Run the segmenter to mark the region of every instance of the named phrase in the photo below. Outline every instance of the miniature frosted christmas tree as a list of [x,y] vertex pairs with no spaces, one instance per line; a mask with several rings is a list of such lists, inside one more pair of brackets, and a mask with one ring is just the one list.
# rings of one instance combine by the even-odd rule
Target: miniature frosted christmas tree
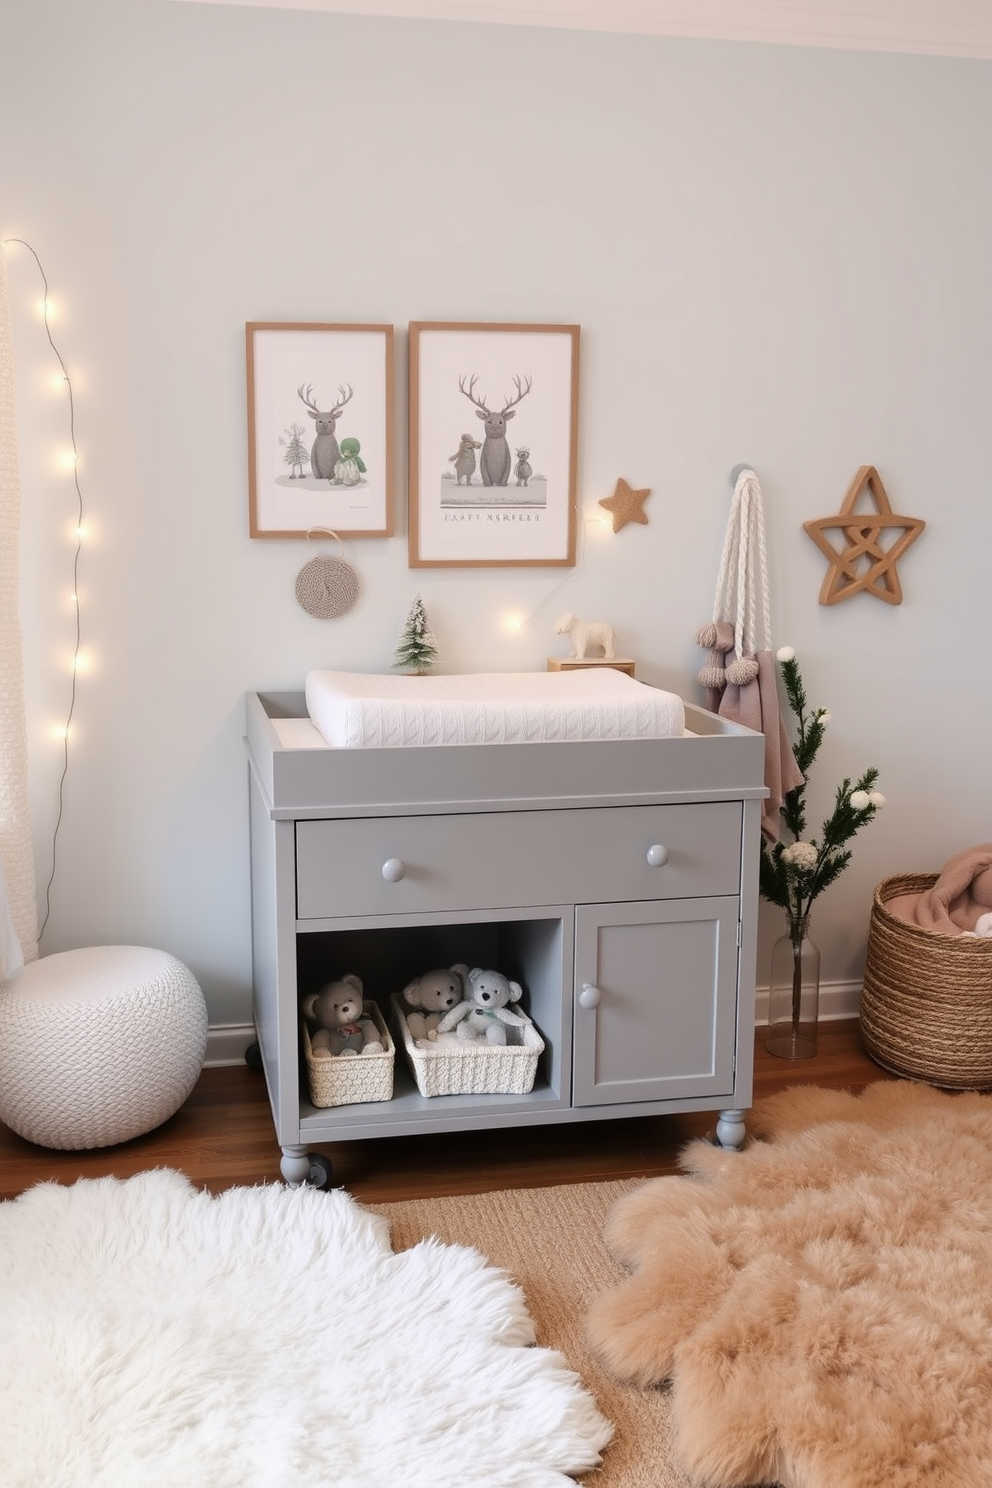
[[417,674],[427,673],[439,660],[436,639],[430,627],[422,599],[418,592],[409,613],[394,656],[393,666]]

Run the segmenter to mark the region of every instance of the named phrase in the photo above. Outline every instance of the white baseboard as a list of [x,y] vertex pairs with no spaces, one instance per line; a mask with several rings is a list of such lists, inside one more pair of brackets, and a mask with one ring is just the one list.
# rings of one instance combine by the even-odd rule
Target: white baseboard
[[[252,1023],[214,1025],[209,1026],[204,1068],[243,1064],[245,1050],[257,1037]],[[837,982],[820,985],[819,1018],[825,1021],[856,1017],[860,1008],[861,982]],[[759,987],[756,996],[756,1026],[767,1024],[768,987]]]
[[256,1033],[253,1023],[233,1024],[211,1025],[208,1029],[207,1044],[203,1067],[213,1067],[242,1064],[246,1048],[255,1041]]
[[[862,982],[836,982],[827,984],[821,983],[819,1002],[819,1021],[827,1021],[857,1017],[859,1012]],[[756,997],[756,1026],[764,1026],[768,1020],[768,987],[758,987]]]

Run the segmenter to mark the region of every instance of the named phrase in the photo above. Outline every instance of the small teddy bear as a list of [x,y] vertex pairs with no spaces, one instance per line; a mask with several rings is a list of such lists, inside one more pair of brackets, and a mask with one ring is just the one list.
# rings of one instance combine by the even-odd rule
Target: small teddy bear
[[467,999],[461,1002],[443,1017],[437,1028],[437,1034],[445,1034],[454,1030],[461,1041],[481,1041],[501,1045],[507,1045],[507,1026],[522,1027],[531,1022],[527,1017],[509,1010],[507,1003],[520,1001],[524,993],[520,983],[509,980],[498,971],[473,968],[467,973]]
[[365,1012],[362,994],[363,984],[357,975],[347,974],[340,979],[327,983],[320,991],[307,995],[302,1004],[304,1015],[318,1026],[311,1039],[313,1058],[321,1059],[384,1052],[381,1037],[374,1022]]
[[445,1014],[464,999],[468,966],[458,962],[448,969],[438,969],[427,972],[411,981],[403,991],[404,1012],[411,1037],[416,1041],[424,1041],[437,1028]]

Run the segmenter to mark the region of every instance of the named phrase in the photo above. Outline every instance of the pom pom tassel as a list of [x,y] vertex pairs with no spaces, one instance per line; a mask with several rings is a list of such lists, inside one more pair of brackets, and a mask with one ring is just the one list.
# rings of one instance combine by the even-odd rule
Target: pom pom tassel
[[697,674],[697,679],[702,686],[708,689],[717,690],[723,689],[727,680],[727,674],[724,668],[711,662],[703,666]]
[[758,676],[758,664],[755,658],[746,656],[734,659],[725,670],[726,682],[742,687],[753,681]]
[[729,679],[729,673],[725,671],[724,662],[726,654],[735,648],[735,633],[732,625],[724,620],[705,624],[696,631],[696,642],[712,652],[708,661],[697,674],[697,679],[702,686],[712,691],[721,691]]

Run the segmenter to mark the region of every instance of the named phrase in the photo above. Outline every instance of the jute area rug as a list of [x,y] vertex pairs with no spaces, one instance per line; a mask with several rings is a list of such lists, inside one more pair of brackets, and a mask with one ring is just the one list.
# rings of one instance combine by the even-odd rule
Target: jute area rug
[[602,1239],[607,1219],[618,1200],[642,1185],[636,1181],[611,1181],[536,1189],[409,1201],[367,1206],[388,1219],[394,1247],[399,1251],[432,1234],[445,1243],[475,1247],[498,1267],[506,1269],[523,1290],[540,1345],[560,1352],[594,1395],[600,1410],[616,1428],[598,1469],[577,1477],[587,1488],[697,1488],[676,1461],[670,1400],[666,1389],[632,1387],[607,1371],[592,1352],[585,1337],[587,1315],[594,1302],[623,1278],[624,1270],[611,1259]]

